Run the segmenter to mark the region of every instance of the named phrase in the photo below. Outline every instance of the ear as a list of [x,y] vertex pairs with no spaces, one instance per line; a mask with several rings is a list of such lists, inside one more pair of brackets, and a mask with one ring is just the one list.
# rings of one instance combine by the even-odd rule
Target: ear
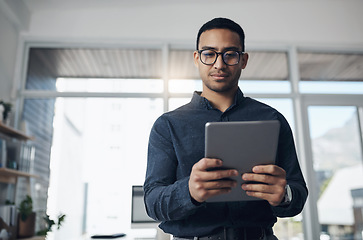
[[249,56],[248,53],[244,53],[242,56],[242,64],[241,69],[245,69],[246,66],[248,61]]
[[194,51],[193,55],[194,59],[194,65],[197,67],[199,67],[199,55],[198,51]]

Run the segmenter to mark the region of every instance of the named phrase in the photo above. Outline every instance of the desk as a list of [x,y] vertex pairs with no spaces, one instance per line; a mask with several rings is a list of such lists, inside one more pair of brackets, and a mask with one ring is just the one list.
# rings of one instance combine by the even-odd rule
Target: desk
[[[132,229],[131,231],[127,232],[125,232],[126,236],[117,238],[113,238],[113,239],[118,240],[168,240],[172,239],[171,235],[167,234],[166,234],[160,230],[152,229]],[[83,240],[96,240],[98,239],[92,239],[90,234],[90,236],[86,236]],[[98,240],[105,240],[107,239],[105,238],[101,239],[100,237]]]
[[45,236],[33,236],[35,237],[27,238],[22,238],[18,240],[45,240]]

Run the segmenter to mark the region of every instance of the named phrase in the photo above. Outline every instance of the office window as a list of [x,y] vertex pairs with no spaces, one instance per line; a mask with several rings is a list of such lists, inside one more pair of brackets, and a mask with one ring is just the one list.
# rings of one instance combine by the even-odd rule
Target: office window
[[57,90],[60,92],[96,92],[131,93],[159,93],[163,92],[163,79],[139,79],[135,78],[133,79],[111,78],[57,78]]
[[274,93],[276,94],[281,93],[290,93],[291,91],[291,83],[288,81],[267,80],[266,80],[240,80],[239,83],[240,88],[241,88],[244,93]]
[[194,64],[194,59],[193,54],[194,50],[170,50],[169,56],[168,69],[168,73],[169,79],[199,79],[199,73],[195,65]]
[[[23,90],[20,94],[24,102],[24,119],[30,121],[33,129],[47,129],[45,136],[40,130],[39,135],[48,139],[47,144],[43,145],[42,159],[48,160],[52,142],[51,185],[49,189],[48,210],[55,217],[60,211],[68,214],[64,227],[55,234],[48,236],[50,240],[66,239],[86,233],[107,232],[119,232],[120,223],[128,232],[131,209],[131,185],[142,185],[144,178],[148,135],[153,121],[164,112],[173,110],[189,102],[194,90],[202,91],[202,82],[193,61],[193,49],[176,49],[159,46],[134,48],[31,48],[29,52],[29,61]],[[345,96],[354,94],[359,97],[363,94],[362,54],[319,53],[306,51],[296,52],[289,56],[298,56],[289,64],[287,55],[296,50],[290,49],[284,50],[264,50],[254,49],[248,52],[250,58],[246,68],[242,73],[239,85],[246,96],[251,96],[276,108],[286,117],[296,137],[300,133],[296,129],[309,132],[306,126],[311,129],[311,139],[313,151],[313,166],[316,176],[324,176],[333,179],[328,165],[321,166],[320,160],[323,156],[315,151],[322,146],[317,141],[313,132],[329,125],[320,123],[318,115],[329,110],[308,106],[309,122],[305,124],[306,119],[294,119],[304,107],[304,100],[324,98],[326,93],[334,94],[334,100],[345,102]],[[303,222],[308,225],[314,223],[314,219],[303,219],[303,213],[293,218],[279,219],[274,229],[281,239],[304,239]],[[60,198],[69,195],[69,187],[78,191],[74,202],[77,210]],[[340,229],[321,222],[323,238]],[[298,67],[300,79],[298,88],[292,87],[294,83],[290,66]],[[309,187],[309,189],[329,189],[329,181],[324,181]],[[354,109],[360,107],[363,101],[355,98]],[[36,200],[40,210],[45,208],[44,198],[40,203]],[[48,175],[50,170],[43,164],[40,168]],[[320,214],[323,208],[320,200],[316,203]],[[340,111],[334,112],[337,119],[345,114]],[[355,111],[355,118],[362,119],[360,111]],[[352,189],[352,195],[356,196],[360,189]],[[306,157],[300,157],[301,164],[307,162]],[[35,186],[45,191],[45,184]],[[359,129],[355,130],[355,137],[359,136]],[[113,206],[122,206],[117,211]],[[309,141],[302,144],[309,147]],[[354,150],[358,154],[358,144]],[[343,109],[351,110],[350,106]],[[348,136],[343,134],[341,139]],[[40,111],[45,107],[47,111]]]
[[[123,232],[130,228],[131,185],[142,185],[145,175],[148,138],[153,123],[163,110],[162,99],[144,98],[58,98],[55,105],[54,132],[51,162],[50,193],[48,204],[48,214],[57,215],[59,210],[67,214],[67,220],[64,227],[65,231],[59,232],[55,239],[70,239],[83,233],[94,234]],[[68,201],[70,192],[73,200]]]
[[[29,61],[26,85],[26,89],[47,90],[57,91],[56,88],[47,87],[47,84],[51,84],[50,79],[52,80],[53,85],[57,78],[79,78],[84,79],[73,83],[74,86],[68,91],[81,91],[87,87],[85,79],[91,78],[93,79],[88,81],[105,81],[110,78],[114,83],[113,87],[119,91],[124,87],[129,88],[123,91],[129,92],[132,84],[131,79],[146,79],[155,80],[155,82],[162,77],[162,62],[160,49],[127,49],[111,48],[107,49],[87,48],[31,48],[29,51]],[[38,69],[44,72],[42,77],[37,77],[30,82],[29,76]],[[111,79],[129,79],[128,81],[114,81]],[[143,82],[138,82],[139,87],[142,89]]]
[[363,54],[318,53],[304,52],[298,53],[298,58],[301,81],[300,82],[300,88],[302,93],[317,93],[340,94],[363,94]]
[[[241,79],[252,80],[288,80],[289,75],[287,57],[287,52],[259,51],[247,51],[245,52],[249,54],[248,65],[241,76]],[[169,78],[174,79],[199,79],[199,74],[194,64],[194,60],[193,55],[194,50],[170,50],[169,59],[169,71],[168,69]]]
[[293,106],[292,101],[291,99],[283,98],[273,98],[275,99],[269,98],[260,98],[256,99],[274,108],[281,113],[285,117],[289,124],[293,132],[294,134],[295,132],[295,123],[293,111]]
[[353,239],[355,234],[355,229],[359,228],[361,223],[354,218],[353,199],[352,191],[363,188],[363,176],[362,149],[360,131],[361,127],[359,121],[357,109],[355,106],[309,106],[308,110],[310,126],[310,136],[312,144],[313,159],[316,181],[315,188],[310,189],[311,192],[316,191],[318,198],[317,204],[321,231],[333,239]]
[[[247,67],[242,72],[240,82],[239,84],[243,92],[250,93],[287,93],[291,92],[291,85],[288,80],[289,74],[287,60],[287,54],[283,52],[253,51],[247,51],[249,57]],[[171,50],[169,56],[170,60],[169,69],[169,91],[173,93],[189,93],[195,90],[201,91],[202,85],[197,68],[194,64],[193,54],[194,50]]]
[[250,80],[280,80],[287,81],[289,76],[287,57],[286,52],[259,51],[250,51],[246,50],[249,56],[248,63],[246,67],[241,76],[241,79]]
[[[278,218],[278,222],[275,225],[273,229],[276,236],[280,239],[300,239],[303,235],[303,222],[302,213],[296,216],[291,218]],[[290,126],[295,136],[296,132],[295,131],[295,123],[293,111],[293,107],[291,99],[281,98],[283,99],[275,98],[277,99],[264,98],[260,98],[256,99],[274,108],[284,115]]]
[[190,94],[194,92],[195,91],[202,91],[202,80],[181,79],[180,79],[171,79],[169,82],[169,92],[172,93],[186,93]]

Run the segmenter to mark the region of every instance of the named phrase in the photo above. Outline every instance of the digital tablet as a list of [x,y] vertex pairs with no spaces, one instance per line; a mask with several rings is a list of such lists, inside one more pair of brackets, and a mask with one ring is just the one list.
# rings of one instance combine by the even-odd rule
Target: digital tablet
[[232,178],[237,181],[237,186],[233,188],[231,192],[213,197],[208,199],[207,202],[247,201],[258,200],[262,199],[248,196],[241,187],[244,182],[241,177],[245,172],[252,172],[252,168],[257,165],[274,164],[277,152],[280,125],[280,121],[274,120],[270,121],[254,121],[232,122],[210,122],[205,125],[205,157],[210,158],[217,158],[223,160],[223,169],[237,169],[240,175]]

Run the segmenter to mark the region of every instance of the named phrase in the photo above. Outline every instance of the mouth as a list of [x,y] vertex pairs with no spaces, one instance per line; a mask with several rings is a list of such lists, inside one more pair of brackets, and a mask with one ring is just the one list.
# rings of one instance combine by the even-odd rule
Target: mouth
[[225,73],[214,73],[210,74],[211,77],[217,81],[222,81],[226,79],[229,75]]

